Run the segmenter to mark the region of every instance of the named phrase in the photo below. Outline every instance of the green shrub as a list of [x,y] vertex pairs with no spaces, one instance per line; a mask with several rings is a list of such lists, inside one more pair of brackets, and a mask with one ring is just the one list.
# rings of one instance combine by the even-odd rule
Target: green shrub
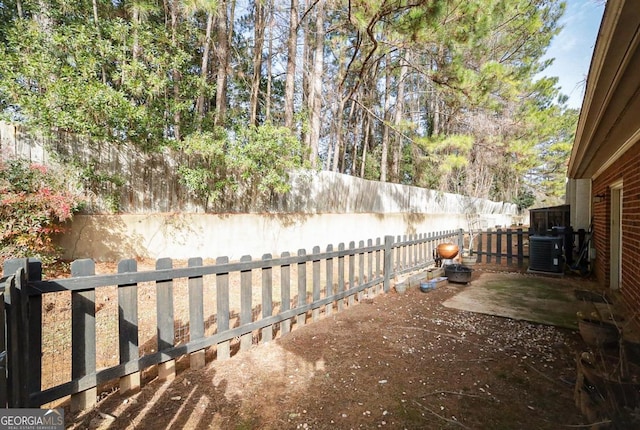
[[0,232],[0,261],[12,258],[37,257],[41,259],[44,265],[51,264],[58,258],[60,253],[53,241],[54,236],[62,232],[66,223],[80,207],[82,201],[78,195],[70,191],[64,178],[44,166],[30,163],[21,159],[0,159],[0,224],[3,228]]
[[263,198],[272,194],[282,194],[289,191],[288,174],[291,170],[302,167],[308,167],[305,163],[306,156],[302,143],[288,128],[275,126],[269,123],[256,127],[249,127],[230,133],[218,128],[210,132],[195,133],[187,136],[179,148],[187,154],[194,155],[189,165],[185,164],[178,167],[178,174],[181,182],[191,194],[202,201],[206,208],[210,204],[232,195],[240,188],[248,199]]

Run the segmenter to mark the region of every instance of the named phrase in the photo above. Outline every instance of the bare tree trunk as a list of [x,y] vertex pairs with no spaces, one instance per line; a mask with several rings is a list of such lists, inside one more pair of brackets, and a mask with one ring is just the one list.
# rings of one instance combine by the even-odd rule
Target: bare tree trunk
[[[336,122],[335,139],[335,146],[333,156],[333,166],[332,171],[336,172],[340,172],[341,170],[339,166],[341,151],[343,145],[342,141],[343,137],[343,119],[345,100],[344,98],[341,98],[338,104],[335,115],[336,115],[335,122]],[[344,168],[344,164],[343,162],[342,168]]]
[[[346,130],[342,131],[343,129],[343,120],[341,119],[339,120],[340,126],[339,131],[343,149],[340,164],[340,172],[345,173],[347,172],[347,157],[349,150],[350,145],[353,149],[355,155],[355,144],[356,140],[354,139],[351,140],[351,146],[344,138],[344,134],[346,134]],[[355,102],[356,101],[352,100],[349,112],[349,116],[347,120],[347,130],[357,130],[352,123],[354,115],[355,107]],[[347,102],[343,99],[342,106]],[[341,110],[344,111],[344,106]]]
[[360,177],[363,178],[365,177],[365,172],[367,153],[369,139],[370,133],[371,122],[371,118],[369,114],[365,112],[363,120],[364,135],[363,140],[363,146],[361,166]]
[[294,129],[294,106],[295,84],[296,63],[297,51],[298,23],[298,0],[291,0],[290,7],[290,14],[289,33],[287,45],[288,56],[287,61],[286,81],[285,83],[284,118],[285,126],[292,130]]
[[[181,111],[179,107],[180,105],[180,82],[181,78],[180,73],[175,67],[171,72],[173,82],[174,112],[173,118],[174,122],[173,127],[174,137],[176,141],[181,141]],[[172,47],[177,48],[177,43],[176,37],[177,33],[179,0],[171,0],[171,35]]]
[[213,25],[213,14],[211,11],[207,13],[207,19],[205,40],[203,44],[203,51],[201,65],[201,88],[196,102],[197,122],[197,130],[201,131],[205,113],[205,90],[209,72],[209,58],[211,42],[211,37]]
[[[220,7],[221,11],[216,18],[216,42],[214,50],[218,65],[216,73],[216,101],[214,123],[219,126],[225,123],[227,101],[226,99],[227,77],[227,72],[229,61],[229,41],[232,36],[233,29],[227,29],[227,21],[228,13],[226,0],[220,0]],[[236,2],[232,1],[231,12],[233,14]],[[231,18],[230,23],[234,22]]]
[[250,112],[249,125],[257,125],[260,83],[262,75],[261,71],[265,28],[265,7],[262,0],[257,0],[255,4],[255,16],[254,39],[253,66],[253,74],[251,86],[250,101]]
[[271,118],[271,107],[272,85],[272,69],[273,47],[273,42],[274,34],[273,30],[274,26],[274,13],[273,0],[266,0],[269,2],[268,7],[268,27],[269,31],[268,38],[267,70],[267,85],[266,89],[265,112],[265,121],[268,122]]
[[[93,13],[93,17],[96,28],[98,33],[98,36],[101,40],[101,32],[99,24],[99,18],[97,0],[92,0]],[[106,86],[106,71],[104,63],[101,63],[101,73],[102,83]],[[19,11],[19,17],[22,18],[22,14],[20,1],[18,0],[17,3]]]
[[[400,75],[398,79],[398,86],[396,102],[396,107],[394,119],[394,127],[399,130],[403,118],[405,86],[404,79],[408,70],[407,64],[403,62],[400,71]],[[400,162],[402,154],[402,142],[403,138],[400,133],[396,133],[394,152],[393,157],[392,172],[395,182],[400,182]]]
[[352,152],[352,164],[350,168],[350,171],[353,176],[357,176],[358,147],[358,143],[360,142],[360,136],[362,129],[362,119],[361,115],[356,116],[355,111],[356,107],[355,105],[355,101],[352,101],[350,115],[349,127],[355,131],[353,131]]
[[316,31],[314,61],[313,71],[310,80],[311,89],[309,99],[309,103],[311,115],[309,144],[310,150],[310,161],[313,168],[317,161],[321,123],[322,95],[323,54],[324,46],[324,0],[320,0],[316,5]]
[[[391,94],[390,96],[391,88],[391,71],[390,67],[387,67],[385,72],[386,76],[385,83],[385,89],[384,108],[383,125],[382,148],[380,170],[380,182],[387,182],[387,171],[389,144],[389,124],[390,116]],[[387,57],[387,66],[389,66],[389,57]]]
[[[335,122],[334,139],[335,145],[333,155],[332,171],[336,172],[340,172],[344,170],[344,153],[346,149],[343,144],[343,135],[344,121],[343,117],[345,104],[351,93],[349,90],[345,96],[340,85],[337,93],[340,98],[336,106],[336,109],[334,113],[334,124]],[[345,54],[342,49],[338,55],[339,59],[338,76],[343,76],[346,71],[346,64],[344,60]],[[340,155],[343,155],[342,167],[340,167]]]
[[[303,32],[303,40],[304,38],[302,57],[303,70],[302,77],[302,105],[307,107],[307,110],[311,110],[312,104],[310,100],[312,89],[311,91],[310,78],[312,73],[309,66],[313,64],[313,60],[311,44],[312,43],[311,32],[309,26],[309,18],[302,20]],[[310,134],[306,127],[303,127],[302,132],[302,139],[306,147],[310,148]],[[310,114],[308,120],[311,120]],[[305,11],[305,16],[308,16]]]

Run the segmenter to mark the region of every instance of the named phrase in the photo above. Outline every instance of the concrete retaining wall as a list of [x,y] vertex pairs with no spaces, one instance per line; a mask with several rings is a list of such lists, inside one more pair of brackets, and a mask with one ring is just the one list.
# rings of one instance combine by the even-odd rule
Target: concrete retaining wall
[[[468,229],[465,215],[401,213],[377,214],[235,214],[229,215],[177,213],[173,214],[77,215],[74,220],[69,231],[58,242],[65,250],[65,259],[89,258],[110,261],[133,257],[152,258],[170,257],[181,259],[192,257],[214,258],[220,256],[227,256],[232,260],[237,260],[243,255],[251,255],[256,259],[267,253],[278,255],[285,251],[296,253],[298,249],[305,249],[310,252],[315,245],[324,249],[330,244],[348,243],[354,241],[382,238],[386,235],[399,235],[418,234],[463,228]],[[513,217],[506,215],[493,215],[484,219],[490,225],[510,225]]]

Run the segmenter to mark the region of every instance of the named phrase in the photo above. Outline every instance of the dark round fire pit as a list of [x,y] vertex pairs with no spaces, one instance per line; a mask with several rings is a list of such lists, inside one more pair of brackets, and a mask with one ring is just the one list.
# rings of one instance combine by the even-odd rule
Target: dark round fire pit
[[449,282],[460,283],[468,283],[471,279],[472,269],[466,266],[459,264],[453,264],[444,266],[445,275],[448,279]]

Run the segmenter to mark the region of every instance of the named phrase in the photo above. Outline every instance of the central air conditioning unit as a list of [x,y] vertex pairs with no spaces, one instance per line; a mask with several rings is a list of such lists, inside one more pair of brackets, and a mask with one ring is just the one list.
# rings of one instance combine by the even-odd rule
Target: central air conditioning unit
[[551,236],[534,236],[529,237],[529,270],[534,271],[554,273],[563,273],[564,266],[563,249],[563,237]]

